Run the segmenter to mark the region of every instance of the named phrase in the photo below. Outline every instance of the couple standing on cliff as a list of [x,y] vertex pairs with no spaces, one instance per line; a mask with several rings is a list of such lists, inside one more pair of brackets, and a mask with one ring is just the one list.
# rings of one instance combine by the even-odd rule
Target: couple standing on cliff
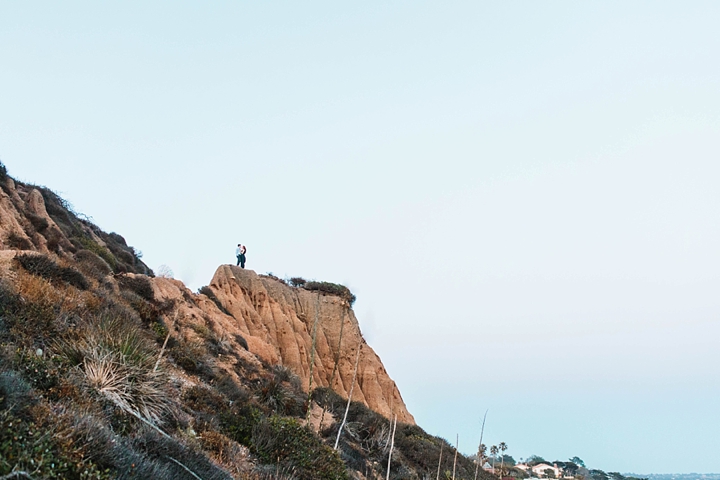
[[236,249],[237,265],[244,269],[245,267],[246,257],[245,255],[246,251],[246,247],[240,244],[239,243]]

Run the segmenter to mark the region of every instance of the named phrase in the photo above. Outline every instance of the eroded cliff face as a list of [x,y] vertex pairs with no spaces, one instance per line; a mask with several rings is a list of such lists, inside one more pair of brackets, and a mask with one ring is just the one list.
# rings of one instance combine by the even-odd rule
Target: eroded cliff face
[[[300,378],[304,388],[329,387],[345,398],[349,395],[352,383],[356,356],[360,348],[356,383],[353,392],[353,400],[362,402],[372,409],[388,418],[397,415],[399,422],[414,424],[414,418],[408,411],[395,382],[391,379],[378,356],[363,338],[355,315],[345,300],[337,296],[291,287],[275,279],[257,274],[253,271],[223,264],[216,272],[209,286],[219,305],[205,295],[192,294],[180,281],[164,278],[151,279],[158,301],[173,301],[176,307],[176,317],[169,326],[174,336],[181,338],[188,344],[202,341],[198,326],[210,329],[213,337],[219,340],[232,355],[218,356],[212,362],[227,375],[236,378],[240,365],[237,361],[260,365],[261,361],[271,365],[284,365]],[[310,386],[312,347],[312,333],[316,324],[315,355]]]
[[[356,386],[353,392],[353,399],[364,403],[372,409],[389,418],[397,415],[399,422],[414,424],[414,419],[407,409],[396,385],[386,371],[379,357],[363,338],[355,315],[345,300],[336,296],[292,287],[272,278],[258,275],[252,271],[224,264],[216,272],[209,286],[221,304],[235,320],[239,329],[247,341],[249,350],[270,364],[281,364],[289,368],[300,377],[306,389],[310,383],[310,372],[312,368],[312,386],[330,387],[344,397],[348,396],[352,383],[356,353],[360,349]],[[311,369],[312,333],[316,324],[315,359]]]

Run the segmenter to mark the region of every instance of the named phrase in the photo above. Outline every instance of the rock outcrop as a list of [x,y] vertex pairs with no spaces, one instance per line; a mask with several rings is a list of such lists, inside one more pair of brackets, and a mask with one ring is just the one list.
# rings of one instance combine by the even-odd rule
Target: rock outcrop
[[[347,399],[352,384],[356,354],[360,348],[356,387],[353,393],[353,399],[364,403],[372,409],[391,419],[395,414],[400,422],[414,424],[414,419],[407,409],[396,385],[386,371],[379,357],[363,338],[356,318],[347,301],[337,296],[291,287],[278,280],[230,265],[223,265],[216,272],[209,286],[223,307],[236,321],[241,334],[246,338],[249,350],[270,364],[281,364],[289,368],[300,377],[306,389],[310,386],[310,373],[312,369],[312,386],[328,386]],[[311,366],[313,331],[315,327],[315,364]]]
[[[283,365],[299,376],[304,388],[329,387],[347,399],[352,385],[356,354],[360,349],[356,384],[352,397],[389,419],[397,415],[399,422],[414,424],[414,419],[407,409],[396,385],[386,371],[379,357],[363,338],[356,318],[346,299],[334,295],[292,287],[279,280],[230,265],[222,265],[216,272],[209,286],[215,299],[193,293],[181,282],[166,278],[150,278],[157,300],[173,300],[178,316],[169,329],[188,342],[201,341],[198,330],[208,328],[234,355],[215,358],[213,363],[231,377],[237,377],[232,357],[249,364]],[[54,255],[71,263],[90,257],[103,268],[118,274],[153,274],[119,234],[104,232],[87,220],[78,218],[58,196],[48,189],[22,183],[6,176],[0,179],[0,250],[5,263],[15,255],[11,251],[33,251]],[[313,330],[316,325],[315,352],[313,356]]]

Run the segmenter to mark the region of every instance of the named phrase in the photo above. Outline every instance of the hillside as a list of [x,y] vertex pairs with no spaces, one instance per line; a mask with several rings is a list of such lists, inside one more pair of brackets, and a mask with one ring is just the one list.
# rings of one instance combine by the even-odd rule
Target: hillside
[[[50,189],[13,181],[0,163],[0,477],[18,471],[16,478],[320,479],[385,478],[390,447],[391,421],[397,415],[398,423],[389,478],[419,479],[452,474],[454,449],[442,439],[428,435],[415,422],[378,356],[364,340],[345,288],[334,284],[296,282],[294,286],[276,278],[226,265],[220,266],[208,285],[195,294],[177,280],[156,276],[119,234],[105,232],[75,212]],[[357,377],[347,423],[336,452],[333,448],[353,380],[358,351]],[[459,454],[456,469],[457,479],[475,478],[475,464]]]

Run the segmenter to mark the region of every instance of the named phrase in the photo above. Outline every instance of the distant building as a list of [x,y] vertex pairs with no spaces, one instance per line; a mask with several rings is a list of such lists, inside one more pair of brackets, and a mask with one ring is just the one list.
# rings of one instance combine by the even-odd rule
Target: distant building
[[[548,476],[552,476],[558,479],[562,477],[562,470],[555,465],[551,466],[551,465],[545,463],[541,463],[532,467],[531,470],[534,475],[540,478],[547,478]],[[550,470],[553,475],[548,475],[547,470]]]

